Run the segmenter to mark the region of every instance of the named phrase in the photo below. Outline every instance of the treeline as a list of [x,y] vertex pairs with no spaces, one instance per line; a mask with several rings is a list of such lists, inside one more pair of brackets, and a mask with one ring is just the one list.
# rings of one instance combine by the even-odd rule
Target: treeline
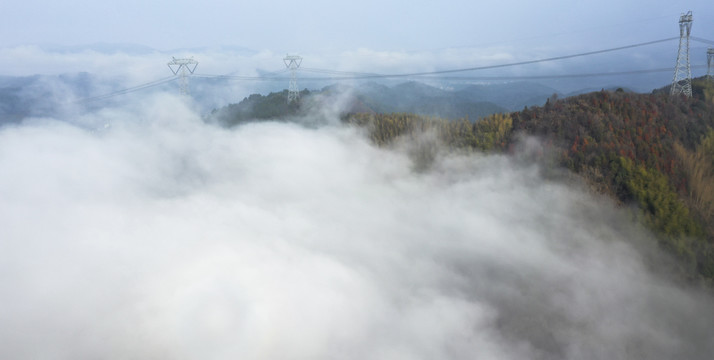
[[354,114],[347,117],[346,122],[367,128],[370,139],[379,145],[387,145],[398,139],[417,139],[426,132],[432,132],[441,143],[452,149],[482,151],[508,151],[522,134],[540,138],[556,155],[558,163],[583,177],[596,190],[611,196],[622,204],[637,204],[640,220],[658,235],[660,245],[678,257],[691,273],[710,282],[714,281],[714,129],[714,86],[700,78],[694,82],[694,97],[671,97],[664,92],[648,94],[602,91],[559,100],[550,98],[544,106],[527,108],[519,112],[492,115],[474,122],[466,120],[450,121],[407,114]]
[[[253,94],[245,98],[239,103],[230,104],[222,108],[213,110],[210,115],[211,121],[216,122],[224,126],[230,127],[239,125],[243,123],[264,120],[277,120],[284,119],[289,116],[299,115],[302,109],[301,102],[287,103],[288,91],[285,90],[281,92],[271,93],[265,96],[258,94]],[[309,95],[309,91],[304,90],[300,93],[302,97]]]
[[[265,121],[289,121],[297,117],[307,118],[322,115],[326,108],[340,115],[352,113],[398,113],[402,112],[427,116],[435,115],[452,120],[464,117],[476,118],[505,111],[507,109],[490,102],[476,101],[472,92],[483,92],[483,89],[452,91],[443,90],[415,82],[409,82],[391,88],[383,85],[367,84],[359,87],[339,86],[330,86],[314,91],[302,90],[297,102],[287,103],[288,91],[271,93],[267,95],[253,94],[240,101],[212,111],[208,117],[210,121],[229,127],[236,126],[246,122]],[[532,85],[526,92],[533,91]],[[502,94],[505,89],[499,89]]]
[[345,122],[369,129],[368,136],[375,144],[382,146],[390,144],[398,138],[412,140],[422,137],[426,133],[434,133],[440,143],[454,149],[464,150],[503,151],[509,145],[514,122],[509,114],[494,114],[483,118],[476,122],[472,122],[467,119],[461,119],[453,121],[434,117],[428,117],[404,113],[394,113],[392,114],[351,114],[345,117]]
[[360,114],[348,114],[342,119],[346,123],[368,129],[368,136],[372,142],[380,146],[388,146],[398,140],[400,144],[406,144],[408,152],[414,163],[415,170],[426,170],[434,160],[439,149],[445,146],[457,151],[501,151],[507,146],[512,128],[512,120],[509,115],[501,114],[490,115],[477,122],[471,122],[466,119],[451,121],[445,119],[404,113],[382,114]]
[[714,192],[710,189],[713,180],[714,146],[714,106],[709,95],[712,84],[700,79],[695,84],[695,96],[688,98],[682,96],[672,97],[665,93],[641,94],[602,91],[557,101],[549,101],[542,107],[531,108],[512,114],[515,131],[540,137],[552,142],[559,152],[562,165],[581,175],[596,188],[608,193],[622,203],[638,205],[643,222],[660,235],[660,244],[675,254],[701,276],[710,280],[714,279],[714,233],[712,211],[714,204]]
[[[368,136],[375,144],[386,146],[398,140],[403,144],[408,144],[418,169],[428,166],[437,150],[446,147],[456,151],[508,152],[522,135],[538,137],[556,157],[555,163],[576,173],[588,182],[594,190],[609,195],[621,204],[636,204],[640,221],[658,234],[660,245],[681,259],[691,273],[714,283],[714,85],[705,79],[696,79],[693,83],[694,97],[669,97],[667,87],[648,94],[638,94],[621,91],[603,91],[562,99],[550,98],[543,106],[526,108],[509,114],[495,114],[473,121],[467,119],[451,120],[403,113],[375,114],[369,107],[355,99],[346,107],[351,113],[343,117],[343,121],[367,129]],[[213,112],[212,119],[227,126],[235,126],[247,121],[270,120],[285,121],[331,105],[340,98],[326,90],[317,96],[304,90],[298,103],[287,104],[287,91],[265,95],[252,95],[241,102]]]

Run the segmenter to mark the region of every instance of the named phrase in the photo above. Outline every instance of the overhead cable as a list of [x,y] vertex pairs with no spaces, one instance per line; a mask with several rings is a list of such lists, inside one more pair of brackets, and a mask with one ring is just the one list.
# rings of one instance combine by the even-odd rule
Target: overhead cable
[[115,96],[122,95],[141,90],[165,84],[170,82],[176,80],[176,77],[172,76],[165,78],[127,88],[119,90],[106,94],[85,98],[76,100],[75,102],[90,102],[103,100],[108,99]]

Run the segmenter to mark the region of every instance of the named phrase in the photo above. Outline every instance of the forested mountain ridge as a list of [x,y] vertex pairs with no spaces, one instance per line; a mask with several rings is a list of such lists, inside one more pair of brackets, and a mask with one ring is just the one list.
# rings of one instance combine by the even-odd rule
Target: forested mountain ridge
[[[369,129],[369,136],[376,144],[387,145],[397,138],[410,137],[416,140],[424,130],[435,131],[439,140],[450,148],[462,151],[486,151],[509,152],[524,135],[538,138],[555,158],[556,165],[569,169],[582,178],[596,191],[610,196],[621,204],[637,206],[636,217],[657,234],[660,245],[681,260],[690,275],[711,284],[714,276],[714,86],[702,78],[694,81],[694,97],[670,96],[665,91],[656,91],[652,94],[627,93],[623,91],[600,91],[559,100],[551,97],[544,106],[526,108],[513,113],[492,115],[473,123],[467,120],[449,121],[406,114],[351,114],[346,121]],[[418,163],[428,162],[432,154],[423,148],[417,155]]]
[[[230,126],[258,119],[281,119],[310,114],[312,110],[329,106],[339,107],[343,122],[365,128],[371,140],[379,146],[389,146],[398,138],[410,145],[417,170],[428,166],[435,156],[436,149],[443,146],[459,152],[511,152],[525,135],[539,139],[548,155],[531,154],[546,159],[551,166],[567,169],[581,178],[595,191],[611,197],[619,204],[636,209],[633,215],[656,234],[659,245],[678,258],[691,278],[702,279],[712,285],[714,280],[714,86],[703,79],[695,79],[693,97],[669,96],[666,88],[656,90],[649,94],[639,94],[621,90],[592,92],[562,99],[552,96],[544,104],[509,113],[503,112],[482,117],[453,120],[401,112],[384,113],[376,110],[374,105],[356,96],[347,96],[338,88],[327,88],[319,93],[302,92],[300,103],[287,104],[287,92],[251,96],[241,102],[213,112],[220,123]],[[437,135],[427,142],[422,135],[426,132]]]
[[459,89],[446,90],[414,81],[399,84],[391,87],[371,82],[355,86],[346,86],[338,85],[328,86],[318,91],[302,90],[299,102],[287,105],[287,91],[271,93],[267,95],[253,94],[239,102],[214,110],[211,115],[214,120],[225,125],[232,126],[245,121],[278,119],[309,114],[316,105],[339,102],[342,113],[410,113],[453,120],[461,118],[468,118],[474,120],[493,114],[506,112],[522,108],[526,105],[541,105],[557,90],[535,83],[521,83],[474,85]]
[[647,95],[619,92],[598,92],[547,103],[542,107],[531,108],[511,114],[513,119],[513,133],[523,133],[541,137],[559,151],[561,164],[581,176],[598,191],[608,194],[621,203],[638,205],[642,222],[659,234],[661,244],[687,263],[702,277],[714,280],[714,126],[714,104],[712,100],[712,84],[701,79],[695,82],[695,95],[689,98],[661,93]]

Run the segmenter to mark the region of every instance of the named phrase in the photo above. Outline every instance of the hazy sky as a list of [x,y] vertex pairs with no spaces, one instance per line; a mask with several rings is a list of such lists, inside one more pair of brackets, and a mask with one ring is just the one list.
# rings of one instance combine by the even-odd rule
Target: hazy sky
[[[168,74],[164,64],[173,56],[193,56],[200,61],[199,72],[210,74],[237,73],[254,76],[257,68],[272,71],[283,69],[282,58],[286,53],[299,53],[305,57],[304,67],[388,74],[473,67],[545,58],[616,47],[679,36],[678,20],[681,13],[692,10],[694,15],[693,36],[714,40],[714,3],[707,1],[539,1],[373,1],[342,2],[328,1],[207,1],[203,2],[173,1],[84,1],[11,0],[4,2],[0,17],[0,75],[20,75],[87,71],[93,73],[123,72],[136,80],[134,84],[151,81]],[[545,75],[659,69],[674,67],[678,45],[676,41],[583,58],[478,73],[482,75]],[[152,57],[102,56],[79,49],[79,54],[57,53],[57,45],[74,47],[97,43],[142,45],[161,52]],[[666,72],[626,79],[617,78],[562,87],[581,88],[615,85],[629,86],[646,91],[671,81],[672,73]],[[706,43],[692,42],[691,64],[706,65]],[[235,55],[235,47],[251,49],[256,52]],[[694,67],[693,74],[700,77],[707,71],[702,67]]]
[[377,1],[373,0],[349,2],[321,1],[186,1],[98,1],[76,0],[61,1],[33,0],[25,1],[9,0],[0,14],[1,45],[49,43],[67,45],[77,45],[100,42],[138,43],[163,50],[186,47],[232,45],[283,52],[289,51],[342,50],[365,48],[377,50],[419,50],[516,42],[524,46],[548,46],[554,42],[616,45],[623,42],[652,40],[676,35],[678,14],[692,9],[695,17],[695,33],[704,38],[714,38],[714,5],[705,1],[623,1],[613,0],[581,2],[553,0],[536,2],[524,1]]

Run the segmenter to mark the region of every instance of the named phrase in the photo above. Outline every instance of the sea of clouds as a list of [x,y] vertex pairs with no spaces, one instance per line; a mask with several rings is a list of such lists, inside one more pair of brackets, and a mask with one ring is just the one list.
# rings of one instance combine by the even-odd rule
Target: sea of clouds
[[331,121],[321,126],[276,122],[252,123],[229,129],[207,124],[185,99],[157,93],[125,107],[106,108],[67,119],[36,118],[0,128],[0,352],[5,358],[339,359],[703,359],[714,353],[714,304],[710,296],[682,288],[652,272],[653,241],[608,200],[591,195],[580,185],[545,179],[538,165],[507,155],[458,155],[441,152],[430,168],[417,172],[407,150],[374,147],[360,130]]

